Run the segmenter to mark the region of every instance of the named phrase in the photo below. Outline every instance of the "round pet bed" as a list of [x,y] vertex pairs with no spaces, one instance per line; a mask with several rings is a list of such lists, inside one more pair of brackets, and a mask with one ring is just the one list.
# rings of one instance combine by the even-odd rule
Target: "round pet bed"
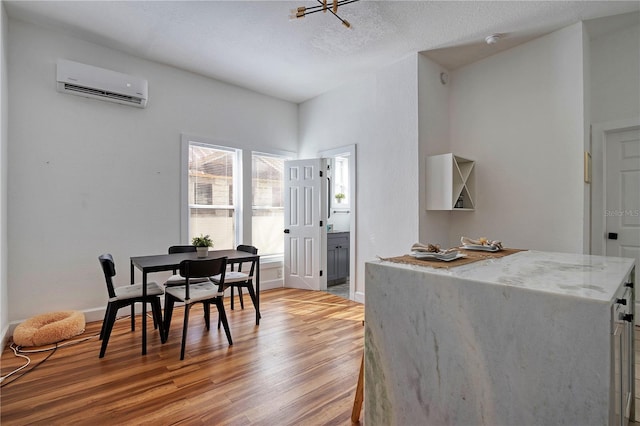
[[84,332],[85,324],[85,318],[83,313],[79,311],[60,311],[39,315],[28,319],[16,327],[13,334],[13,340],[16,345],[26,347],[47,345],[68,339]]

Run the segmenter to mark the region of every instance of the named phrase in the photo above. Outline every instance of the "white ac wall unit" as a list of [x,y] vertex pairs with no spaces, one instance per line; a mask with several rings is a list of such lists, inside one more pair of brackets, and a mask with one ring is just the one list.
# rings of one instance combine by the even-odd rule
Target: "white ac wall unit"
[[67,60],[59,59],[57,63],[57,91],[65,93],[143,108],[147,106],[148,92],[148,84],[147,80],[121,73]]

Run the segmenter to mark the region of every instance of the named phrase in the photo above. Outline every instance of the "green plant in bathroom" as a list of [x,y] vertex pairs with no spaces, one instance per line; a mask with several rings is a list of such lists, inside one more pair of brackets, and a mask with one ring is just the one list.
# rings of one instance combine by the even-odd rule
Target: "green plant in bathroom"
[[345,194],[343,193],[337,193],[336,192],[335,197],[338,203],[341,203],[345,197]]

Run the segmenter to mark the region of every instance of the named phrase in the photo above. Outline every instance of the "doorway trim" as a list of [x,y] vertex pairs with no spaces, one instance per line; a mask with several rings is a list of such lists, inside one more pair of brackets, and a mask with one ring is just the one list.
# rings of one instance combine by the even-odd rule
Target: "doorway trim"
[[591,234],[591,243],[590,254],[599,255],[605,255],[605,232],[606,218],[604,214],[604,210],[606,197],[605,178],[605,163],[604,146],[608,133],[612,133],[631,129],[640,126],[640,117],[635,118],[603,122],[592,124],[592,177]]
[[[356,144],[355,144],[327,150],[323,150],[318,153],[320,158],[331,158],[348,153],[349,159],[349,169],[350,195],[351,199],[349,208],[350,212],[350,218],[349,227],[350,231],[349,252],[349,299],[364,303],[364,294],[355,292],[357,279],[356,261],[357,247],[356,243],[357,201],[357,191],[356,168],[357,162],[356,151]],[[324,230],[326,239],[326,227]]]

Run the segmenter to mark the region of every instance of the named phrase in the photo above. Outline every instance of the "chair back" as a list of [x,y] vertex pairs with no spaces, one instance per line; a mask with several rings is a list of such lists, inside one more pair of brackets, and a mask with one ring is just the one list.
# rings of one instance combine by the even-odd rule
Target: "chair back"
[[170,246],[168,250],[168,254],[181,253],[196,252],[196,247],[192,245],[173,245],[175,246]]
[[[168,254],[181,253],[195,252],[197,251],[195,246],[191,245],[173,245],[175,246],[170,246],[168,250]],[[177,272],[177,270],[173,269],[174,276]]]
[[[238,245],[237,247],[237,251],[241,251],[250,253],[256,255],[257,255],[258,251],[256,247],[248,245]],[[249,274],[249,279],[253,278],[256,263],[254,259],[254,261],[251,261],[251,266]],[[239,263],[238,266],[238,272],[241,272],[243,263]],[[232,269],[233,271],[233,267],[232,265]]]
[[248,245],[238,245],[237,247],[237,251],[242,251],[250,253],[255,255],[256,254],[258,253],[258,249],[256,247]]
[[190,278],[198,278],[211,277],[220,274],[219,291],[223,291],[223,287],[227,261],[227,257],[220,257],[220,258],[189,260],[185,260],[180,263],[180,275],[184,277],[186,282],[186,288],[185,293],[186,299],[190,298],[189,296]]
[[113,284],[112,277],[116,275],[115,264],[113,258],[111,254],[107,253],[99,256],[99,260],[103,270],[107,287],[109,298],[114,298],[116,296]]

